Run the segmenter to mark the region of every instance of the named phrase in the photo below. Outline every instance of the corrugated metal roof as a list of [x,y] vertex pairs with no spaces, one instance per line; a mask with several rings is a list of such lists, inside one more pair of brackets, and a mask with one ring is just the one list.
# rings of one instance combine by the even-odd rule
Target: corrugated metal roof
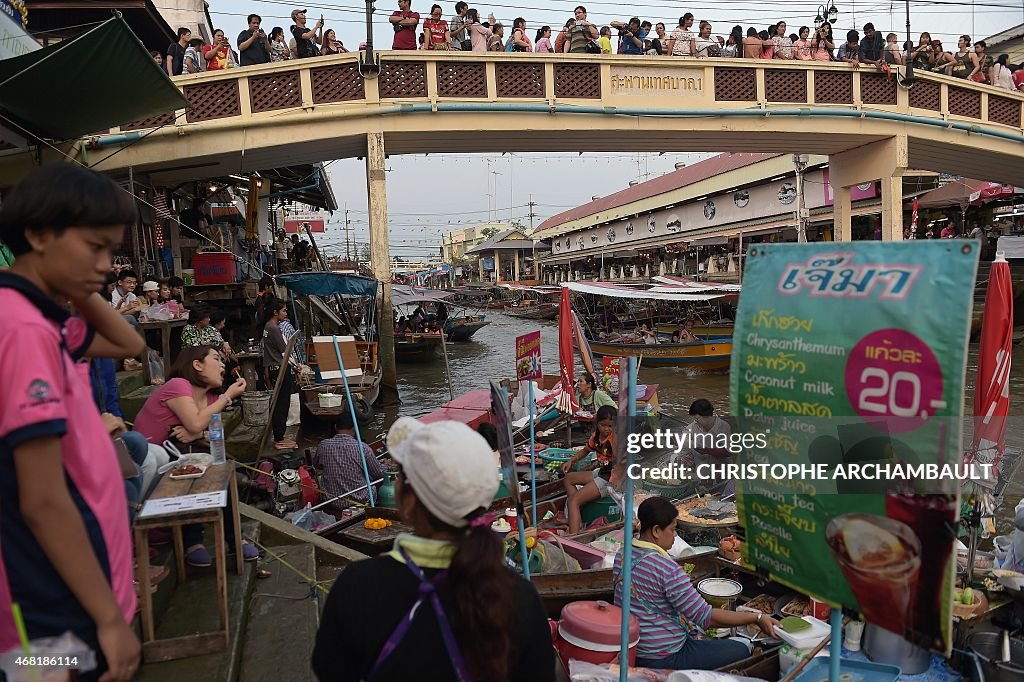
[[731,153],[719,155],[628,188],[555,215],[544,221],[534,233],[538,235],[544,231],[568,222],[675,190],[723,173],[745,167],[781,155],[776,153]]

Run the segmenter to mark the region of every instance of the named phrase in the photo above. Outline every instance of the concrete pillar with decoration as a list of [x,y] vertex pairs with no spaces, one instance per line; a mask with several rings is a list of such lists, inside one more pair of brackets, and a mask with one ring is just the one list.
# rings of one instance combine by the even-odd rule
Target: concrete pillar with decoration
[[829,157],[829,177],[833,195],[834,239],[838,241],[850,241],[852,237],[852,187],[881,180],[882,196],[882,240],[903,240],[902,179],[909,165],[908,139],[906,135],[900,135],[861,146]]

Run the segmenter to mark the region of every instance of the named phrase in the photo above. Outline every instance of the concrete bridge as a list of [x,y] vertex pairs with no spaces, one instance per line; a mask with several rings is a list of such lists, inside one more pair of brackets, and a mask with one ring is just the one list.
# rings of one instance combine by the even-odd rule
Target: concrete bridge
[[902,176],[907,169],[946,172],[1024,186],[1024,95],[918,70],[911,88],[873,68],[819,62],[503,53],[417,52],[382,52],[380,74],[361,76],[357,53],[175,77],[191,108],[127,125],[87,140],[83,151],[96,168],[119,176],[131,168],[162,185],[272,167],[351,157],[366,158],[372,258],[378,278],[390,280],[384,163],[386,154],[553,151],[570,152],[650,150],[813,153],[830,155],[837,239],[849,239],[851,186],[881,180],[883,237],[902,238]]

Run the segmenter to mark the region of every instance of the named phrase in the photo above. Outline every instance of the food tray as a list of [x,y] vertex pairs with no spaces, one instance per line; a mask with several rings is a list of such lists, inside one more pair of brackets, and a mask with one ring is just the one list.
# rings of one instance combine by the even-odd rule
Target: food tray
[[776,634],[784,641],[794,647],[801,649],[811,648],[817,645],[819,641],[830,633],[830,625],[811,616],[804,616],[803,620],[810,624],[810,628],[798,633],[791,633],[787,632],[780,627],[775,628]]
[[707,519],[691,516],[689,510],[705,506],[711,501],[718,499],[718,495],[710,495],[702,497],[697,496],[679,503],[675,505],[679,514],[677,522],[686,526],[707,528],[712,527],[716,528],[734,525],[738,524],[738,516],[734,515],[719,519]]
[[749,610],[759,611],[770,616],[774,616],[775,612],[775,605],[776,599],[770,595],[766,594],[760,594],[742,605]]
[[784,616],[791,616],[804,617],[812,614],[810,598],[803,595],[793,593],[789,593],[775,600],[775,613]]
[[[192,463],[187,463],[183,464],[176,464],[175,467],[170,470],[169,478],[173,480],[179,480],[199,478],[203,476],[208,468],[209,466]],[[174,473],[177,468],[186,466],[194,466],[201,470],[197,473],[178,475]]]

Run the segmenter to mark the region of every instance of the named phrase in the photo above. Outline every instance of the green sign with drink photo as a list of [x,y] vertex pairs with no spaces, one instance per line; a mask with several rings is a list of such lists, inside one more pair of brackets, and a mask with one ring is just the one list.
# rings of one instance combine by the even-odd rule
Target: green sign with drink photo
[[859,611],[867,621],[922,645],[948,653],[951,646],[951,605],[959,492],[962,476],[960,440],[966,355],[978,251],[975,242],[944,241],[885,243],[758,244],[749,248],[735,327],[729,402],[739,431],[762,434],[761,446],[738,455],[737,507],[746,535],[742,559],[767,571],[772,578],[827,603]]

